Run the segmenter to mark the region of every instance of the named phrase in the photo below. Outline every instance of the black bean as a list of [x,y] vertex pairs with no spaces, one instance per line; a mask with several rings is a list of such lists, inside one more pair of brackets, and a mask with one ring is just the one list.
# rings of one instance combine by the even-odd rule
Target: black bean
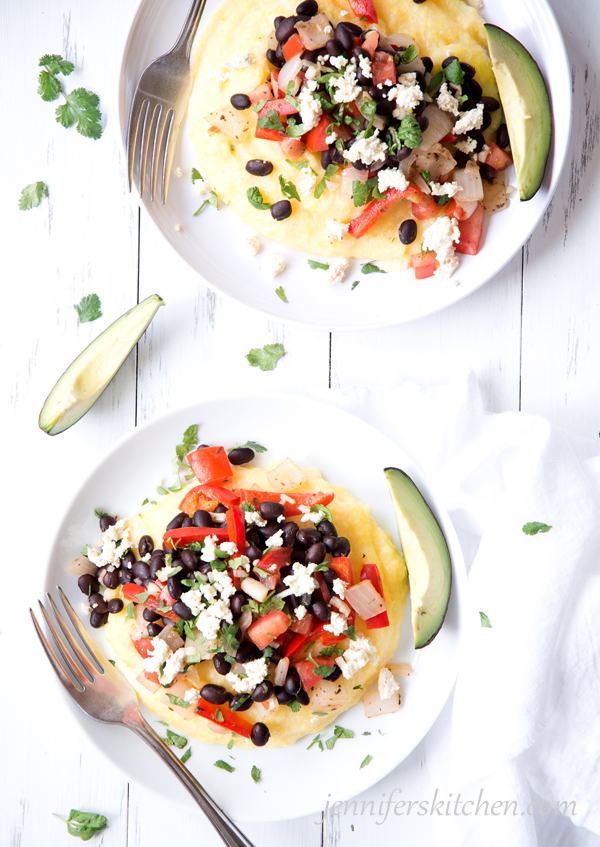
[[119,580],[122,585],[127,584],[131,582],[131,575],[124,569],[122,569],[118,571],[119,575]]
[[274,690],[276,698],[281,705],[286,705],[292,702],[295,696],[290,694],[281,686],[276,686]]
[[278,45],[275,52],[276,56],[279,61],[283,61],[285,64],[285,57],[282,49],[282,45],[278,43]]
[[108,528],[116,524],[116,518],[112,516],[108,515],[102,515],[99,520],[99,525],[101,532],[105,532]]
[[106,622],[108,618],[108,612],[100,612],[97,610],[93,610],[90,615],[90,625],[94,628],[101,628]]
[[102,614],[107,611],[107,607],[106,603],[104,599],[100,593],[93,593],[89,599],[90,607],[95,610]]
[[171,563],[174,567],[178,566],[174,563],[177,561],[188,571],[194,571],[198,566],[198,556],[196,552],[188,549],[181,550],[180,560],[175,560]]
[[361,37],[363,34],[363,29],[358,25],[350,22],[344,21],[340,25],[346,29],[355,37]]
[[375,86],[371,86],[368,91],[371,98],[377,101],[382,100],[385,96],[383,90],[378,88]]
[[[337,149],[334,145],[330,145],[330,155],[331,163],[340,165],[344,163],[345,158],[343,152]],[[358,165],[354,162],[354,167],[358,169]]]
[[481,164],[480,169],[480,174],[482,179],[491,182],[495,179],[497,175],[497,171],[491,167],[486,164]]
[[475,77],[476,73],[476,69],[471,65],[465,62],[460,62],[460,66],[465,76],[465,80],[471,80]]
[[[255,457],[255,451],[248,447],[243,447],[241,448],[236,448],[229,451],[228,456],[229,460],[232,465],[241,465],[252,461]],[[269,162],[258,160],[250,160],[256,162],[260,162],[262,165],[271,166],[267,173],[271,173],[273,169],[273,165]],[[251,162],[247,162],[246,168],[248,171],[248,166]]]
[[469,95],[466,100],[459,106],[459,110],[462,112],[470,111],[474,109],[476,105],[474,101]]
[[[424,100],[422,100],[413,111],[413,114],[417,117],[423,114],[423,113],[429,104]],[[409,156],[412,151],[410,148],[402,148],[403,150],[408,149],[409,151]],[[407,156],[405,155],[403,158]]]
[[107,608],[108,612],[113,614],[122,611],[124,606],[123,601],[119,598],[113,598],[107,602]]
[[370,85],[370,77],[365,76],[360,66],[356,69],[356,75],[359,85],[366,87]]
[[169,593],[174,600],[180,600],[183,590],[182,586],[177,577],[169,577],[167,581],[167,588]]
[[292,35],[296,30],[296,24],[298,20],[298,16],[291,16],[284,19],[284,21],[280,23],[275,32],[276,38],[279,44],[280,45],[284,44]]
[[391,116],[393,112],[396,107],[396,103],[394,101],[390,101],[386,99],[378,102],[376,106],[376,114],[383,116]]
[[317,50],[307,50],[302,53],[302,57],[303,61],[317,63]]
[[216,705],[224,705],[229,699],[228,693],[224,687],[214,684],[207,684],[202,687],[200,693],[201,697],[209,703]]
[[482,151],[486,143],[483,135],[480,131],[477,135],[473,136],[477,144],[476,148],[474,152],[478,153]]
[[274,29],[277,29],[280,24],[285,20],[285,16],[281,15],[278,15],[274,20]]
[[172,605],[172,610],[181,618],[185,621],[193,620],[194,615],[190,608],[182,600],[178,600]]
[[273,693],[273,684],[268,680],[264,680],[257,685],[251,694],[251,699],[256,702],[263,702],[269,699]]
[[242,93],[238,93],[231,96],[230,101],[231,104],[235,109],[240,111],[249,109],[252,104],[252,102],[247,94]]
[[351,51],[354,44],[354,37],[351,32],[347,29],[343,23],[339,23],[335,30],[335,40],[340,44],[344,51]]
[[450,56],[445,59],[442,63],[442,68],[446,68],[455,61],[458,61],[458,57],[454,56]]
[[298,525],[292,521],[287,521],[281,524],[283,544],[283,546],[289,547],[293,547],[298,531]]
[[231,664],[227,661],[225,652],[218,652],[213,655],[213,664],[215,669],[219,674],[224,676],[231,671]]
[[222,514],[226,513],[228,509],[227,508],[224,504],[219,503],[214,509],[214,513],[221,514]]
[[263,540],[262,538],[256,529],[251,529],[246,532],[246,541],[248,545],[259,547],[263,544]]
[[300,596],[301,604],[308,608],[312,603],[314,599],[320,599],[320,591],[318,595],[314,593],[307,593]]
[[134,576],[140,579],[148,579],[150,576],[150,571],[149,566],[145,563],[140,561],[135,563],[132,567],[131,571]]
[[297,6],[296,11],[297,15],[304,15],[313,16],[317,14],[318,10],[318,3],[314,0],[305,0]]
[[151,638],[157,637],[162,631],[163,627],[158,623],[149,623],[147,627],[148,636]]
[[295,547],[292,552],[291,558],[291,562],[296,563],[305,564],[306,555],[304,550],[299,549]]
[[421,4],[426,1],[424,0],[414,0],[412,1],[416,4]]
[[465,168],[469,161],[469,155],[461,151],[457,151],[453,154],[457,164],[457,168],[461,169]]
[[285,61],[278,58],[275,50],[269,48],[266,52],[266,57],[268,62],[272,65],[278,68],[282,68],[285,63]]
[[83,574],[78,579],[78,586],[82,593],[89,597],[92,594],[98,592],[99,588],[99,583],[97,579],[90,574]]
[[318,527],[323,536],[330,535],[337,536],[337,530],[333,523],[326,519],[319,522]]
[[478,103],[483,104],[485,112],[494,112],[500,110],[500,105],[499,101],[495,98],[486,96],[481,96]]
[[162,624],[165,626],[169,627],[174,623],[170,619],[166,617],[162,617],[161,620]]
[[[277,649],[271,648],[271,653],[267,660],[268,662],[276,664],[284,657],[282,655]],[[264,656],[264,650],[263,653]]]
[[481,129],[482,132],[488,129],[491,124],[492,120],[491,115],[489,112],[484,112],[482,124]]
[[119,571],[115,569],[111,571],[107,571],[103,579],[103,584],[108,588],[112,590],[116,589],[120,583]]
[[252,706],[252,701],[250,697],[246,694],[237,694],[230,700],[230,709],[233,711],[238,711],[240,712],[245,711]]
[[243,664],[254,660],[260,657],[260,651],[252,641],[243,641],[240,645],[236,653],[236,662]]
[[136,561],[135,556],[133,552],[129,551],[121,558],[121,562],[126,568],[130,569]]
[[498,146],[504,149],[508,148],[510,144],[510,139],[506,123],[502,123],[498,128],[497,133],[496,142]]
[[302,687],[296,695],[296,699],[302,707],[308,705],[310,701],[310,697],[308,693]]
[[412,244],[415,240],[417,236],[417,224],[415,220],[411,219],[407,219],[399,226],[399,237],[401,242],[406,245]]
[[[366,58],[370,60],[370,55],[363,47],[356,45],[358,46],[353,47],[351,51],[352,56],[356,59],[358,64],[360,57]],[[368,83],[369,87],[372,83]]]
[[283,686],[286,692],[292,696],[296,695],[301,686],[301,681],[297,669],[293,666],[289,668],[286,679]]
[[256,746],[261,747],[266,745],[270,737],[270,732],[267,726],[263,722],[258,722],[253,725],[251,732],[251,741]]
[[424,65],[426,73],[430,73],[431,75],[433,68],[433,62],[430,57],[425,56],[420,58]]
[[350,552],[351,548],[350,543],[348,539],[344,537],[338,537],[338,543],[336,547],[336,556],[348,556]]
[[307,547],[318,542],[322,541],[322,535],[317,529],[303,528],[298,531],[296,538],[296,542],[302,546]]
[[425,132],[429,126],[429,119],[424,115],[422,115],[416,118],[416,119],[423,133],[424,132]]
[[471,79],[469,83],[469,93],[476,103],[479,101],[482,95],[482,89],[479,83],[475,79]]
[[329,56],[339,56],[345,51],[339,42],[337,40],[331,39],[325,44],[325,50]]
[[273,204],[270,211],[274,220],[281,221],[289,217],[292,213],[292,206],[289,200],[282,200]]
[[275,520],[279,517],[284,515],[285,508],[283,504],[275,501],[262,501],[259,506],[259,511],[262,517],[268,520]]
[[425,92],[427,88],[427,85],[425,77],[423,73],[417,70],[415,73],[417,83],[423,92]]
[[192,520],[193,525],[199,528],[203,528],[212,527],[212,518],[210,513],[206,511],[201,509],[194,512]]
[[337,573],[331,568],[327,568],[327,569],[321,572],[324,579],[327,585],[331,587],[333,583],[337,577]]
[[312,605],[311,610],[316,619],[322,622],[329,621],[331,616],[331,613],[329,608],[323,600],[315,600]]
[[211,563],[203,563],[200,567],[199,569],[200,573],[206,576],[207,575],[212,572],[212,567]]
[[331,674],[326,678],[331,681],[336,681],[342,674],[342,669],[337,666],[336,666],[332,674]]
[[191,517],[187,516],[186,516],[184,520],[182,521],[181,528],[188,528],[193,526],[193,522]]
[[320,564],[324,561],[326,553],[326,548],[322,542],[317,542],[309,547],[306,552],[306,563]]
[[269,521],[263,526],[258,528],[259,534],[265,539],[269,538],[281,529],[280,524],[274,521]]
[[154,543],[152,537],[148,535],[143,535],[140,539],[138,546],[138,552],[141,558],[148,554],[152,554],[154,550]]
[[176,529],[181,528],[182,522],[187,516],[185,513],[181,512],[174,517],[167,525],[166,530],[169,531]]
[[252,563],[257,559],[261,559],[262,555],[261,550],[257,546],[253,545],[249,545],[246,549],[244,554],[250,561]]
[[161,616],[151,609],[145,608],[142,615],[144,620],[149,623],[153,623],[159,620]]

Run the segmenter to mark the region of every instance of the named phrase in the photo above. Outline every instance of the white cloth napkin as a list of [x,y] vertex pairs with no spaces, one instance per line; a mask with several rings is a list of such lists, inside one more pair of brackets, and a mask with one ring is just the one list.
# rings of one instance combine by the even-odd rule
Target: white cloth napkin
[[[325,399],[358,415],[398,442],[420,465],[441,496],[463,540],[480,542],[469,571],[470,609],[468,638],[454,694],[428,739],[426,750],[433,786],[466,800],[481,798],[489,801],[516,801],[507,814],[494,812],[439,818],[440,843],[484,847],[550,847],[555,844],[583,847],[600,844],[600,513],[600,444],[558,430],[542,418],[522,413],[486,414],[474,376],[426,392],[413,383],[378,391],[328,392]],[[549,532],[530,537],[522,532],[522,525],[535,520],[553,526]],[[568,818],[555,814],[556,802],[576,802]],[[479,611],[487,613],[492,629],[481,627]]]

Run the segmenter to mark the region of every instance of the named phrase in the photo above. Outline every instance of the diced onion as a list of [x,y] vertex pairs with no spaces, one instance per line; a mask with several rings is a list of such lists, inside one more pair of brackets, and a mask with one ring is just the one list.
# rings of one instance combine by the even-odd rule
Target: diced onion
[[252,622],[252,613],[249,611],[243,611],[238,621],[239,626],[242,634],[245,633],[248,628]]
[[347,617],[350,615],[351,609],[349,605],[347,604],[337,596],[333,595],[330,600],[330,604],[338,609],[340,613]]
[[416,160],[416,167],[421,171],[428,171],[432,181],[438,182],[443,177],[450,173],[456,166],[456,161],[450,152],[439,143],[432,147],[429,151],[420,152]]
[[370,580],[363,580],[347,589],[345,597],[350,605],[360,617],[367,620],[381,613],[387,609],[387,605],[385,601],[373,586]]
[[369,718],[378,717],[387,714],[392,714],[400,710],[400,696],[397,691],[389,699],[382,700],[376,687],[375,689],[366,693],[363,698],[363,702],[365,717]]
[[408,663],[391,663],[386,666],[394,676],[410,676],[412,669],[411,665]]
[[216,734],[220,734],[222,735],[231,733],[231,731],[227,729],[212,721],[207,721],[207,725],[210,730]]
[[[392,48],[402,47],[407,48],[412,45],[417,47],[415,40],[409,35],[405,33],[394,33],[385,37],[385,39]],[[381,35],[380,44],[383,37]],[[376,26],[371,28],[377,28]]]
[[288,457],[275,467],[266,472],[267,480],[272,490],[278,492],[286,492],[294,489],[298,487],[306,480],[306,476],[300,468]]
[[278,46],[278,42],[276,36],[275,29],[273,29],[269,35],[267,39],[268,47],[273,50],[276,50]]
[[152,693],[156,693],[162,686],[147,678],[143,670],[136,678],[137,682],[142,686]]
[[441,110],[436,105],[429,105],[422,114],[429,119],[429,125],[423,134],[423,138],[420,150],[425,151],[429,150],[433,145],[439,142],[443,138],[450,133],[454,126],[454,120],[448,113]]
[[245,569],[236,569],[232,572],[234,577],[239,577],[237,578],[244,579],[247,575],[247,573]]
[[243,674],[247,672],[244,665],[240,663],[236,662],[231,666],[231,672],[237,675]]
[[165,626],[159,635],[158,638],[165,641],[173,652],[184,646],[184,641],[174,629],[172,623],[171,625]]
[[297,54],[284,65],[280,71],[277,84],[279,89],[287,93],[287,87],[290,81],[297,77],[302,67],[302,61],[300,55]]
[[342,171],[341,188],[341,198],[345,200],[352,200],[352,186],[354,181],[358,181],[362,183],[366,182],[368,178],[368,170],[359,171],[352,167],[347,167]]
[[428,184],[421,174],[422,173],[415,173],[412,178],[412,181],[420,191],[424,194],[431,194],[431,190]]
[[399,75],[407,73],[414,73],[416,72],[425,73],[425,68],[424,64],[419,57],[411,62],[404,64],[400,64],[397,69]]
[[479,204],[477,201],[465,201],[461,199],[460,194],[454,198],[458,206],[462,208],[465,213],[463,220],[467,220],[473,215],[477,208]]
[[245,577],[241,582],[241,590],[255,600],[260,603],[264,602],[269,592],[269,590],[266,585],[259,581],[249,577]]
[[479,168],[470,161],[464,169],[455,169],[453,177],[455,182],[462,187],[463,191],[460,194],[461,203],[477,201],[478,202],[483,200],[484,196],[482,180],[480,174]]
[[151,595],[157,597],[161,594],[161,590],[160,586],[156,585],[155,583],[149,582],[148,586],[146,587],[146,591]]
[[261,721],[265,719],[276,712],[280,705],[274,693],[270,698],[262,702],[257,702],[254,704],[260,717]]
[[292,588],[288,588],[278,593],[276,596],[282,599],[283,599],[293,594],[293,590]]
[[274,680],[274,684],[279,686],[283,686],[286,678],[290,662],[289,658],[283,657],[278,663],[275,671]]
[[95,576],[97,568],[86,556],[80,556],[72,561],[64,568],[70,573],[78,576],[87,574]]
[[298,21],[296,24],[296,29],[306,49],[311,50],[317,50],[325,46],[330,38],[330,27],[329,20],[326,14],[322,12],[312,17],[309,21]]
[[348,695],[344,688],[337,682],[333,682],[327,679],[323,679],[318,681],[312,689],[310,699],[310,707],[311,711],[319,711],[332,712],[342,707],[348,701]]

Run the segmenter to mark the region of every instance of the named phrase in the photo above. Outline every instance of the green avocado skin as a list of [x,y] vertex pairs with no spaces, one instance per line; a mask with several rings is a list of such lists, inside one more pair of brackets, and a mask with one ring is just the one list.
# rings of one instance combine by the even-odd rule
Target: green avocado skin
[[547,87],[539,67],[525,46],[502,28],[486,23],[485,28],[488,40],[489,50],[507,125],[517,174],[521,200],[526,201],[534,197],[542,184],[548,161],[552,136],[552,115]]
[[390,467],[384,470],[388,482],[397,520],[398,528],[409,576],[412,611],[412,623],[416,649],[422,648],[431,643],[441,628],[447,612],[451,592],[452,574],[451,558],[445,538],[437,520],[413,480],[402,470]]

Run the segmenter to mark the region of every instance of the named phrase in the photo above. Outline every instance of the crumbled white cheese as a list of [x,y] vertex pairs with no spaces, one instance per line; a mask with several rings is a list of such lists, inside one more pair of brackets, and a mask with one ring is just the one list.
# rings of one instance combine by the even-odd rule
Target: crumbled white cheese
[[213,585],[217,587],[220,594],[221,599],[225,601],[229,600],[236,592],[232,579],[226,571],[212,571]]
[[348,15],[349,13],[349,11],[345,10],[341,10],[339,13],[340,17],[344,17]]
[[330,218],[327,223],[327,229],[335,239],[341,242],[344,238],[347,233],[349,228],[349,224],[345,223],[334,218]]
[[440,266],[436,271],[436,275],[450,278],[460,264],[455,255],[454,244],[460,242],[460,232],[457,221],[453,218],[443,216],[438,218],[425,230],[423,240],[423,252],[430,250],[435,252]]
[[203,562],[209,563],[213,561],[217,558],[216,551],[218,544],[218,539],[216,535],[206,536],[204,542],[204,546],[200,557]]
[[266,258],[266,266],[265,271],[268,278],[273,279],[279,275],[280,273],[284,271],[286,266],[282,254],[268,254]]
[[478,158],[481,163],[485,163],[491,151],[491,148],[486,144],[484,144],[482,151],[479,153]]
[[282,535],[284,530],[279,530],[265,540],[265,547],[269,548],[282,547],[283,545],[283,539]]
[[196,704],[200,696],[199,690],[195,688],[190,688],[184,695],[183,699],[188,703],[192,705]]
[[484,111],[484,106],[480,103],[473,109],[462,114],[460,118],[453,127],[453,134],[460,135],[481,129],[483,123]]
[[247,249],[252,256],[256,255],[259,251],[261,247],[261,241],[259,237],[256,233],[252,233],[245,236],[244,243]]
[[315,525],[324,519],[325,515],[322,511],[315,509],[313,512],[312,506],[305,505],[300,503],[298,506],[299,511],[302,513],[301,522],[305,522],[312,521]]
[[267,522],[260,514],[260,512],[256,511],[250,511],[248,510],[244,512],[245,520],[246,524],[250,525],[254,524],[260,527],[265,526]]
[[243,570],[249,573],[250,569],[250,561],[248,557],[244,555],[240,555],[242,556],[236,557],[236,570]]
[[157,636],[152,639],[151,644],[153,651],[150,655],[143,659],[143,668],[148,673],[159,673],[161,667],[169,658],[173,653],[166,641]]
[[356,62],[353,58],[347,65],[344,75],[338,78],[331,78],[329,82],[330,87],[333,93],[333,100],[337,103],[351,103],[358,97],[362,90],[358,82],[356,74]]
[[313,170],[308,166],[300,170],[300,172],[303,176],[299,183],[299,189],[302,194],[310,194],[313,190],[317,182],[317,176]]
[[378,690],[381,700],[386,700],[391,698],[395,692],[399,691],[399,685],[394,678],[393,674],[389,669],[384,667],[380,671],[378,679]]
[[230,75],[227,71],[222,70],[213,71],[208,74],[208,78],[216,80],[216,84],[217,90],[228,80]]
[[224,66],[230,70],[239,70],[251,66],[255,61],[252,53],[248,53],[243,54],[233,55],[228,61],[224,63]]
[[462,140],[457,140],[455,143],[456,149],[468,155],[475,151],[477,147],[477,143],[476,139],[468,138]]
[[220,513],[213,512],[211,515],[212,520],[217,522],[218,523],[225,523],[227,518],[225,513]]
[[280,504],[284,505],[286,504],[295,505],[296,501],[291,497],[284,493],[280,493],[280,498],[279,500]]
[[372,64],[370,58],[366,56],[359,56],[359,67],[362,74],[365,78],[372,79]]
[[210,193],[211,189],[209,184],[207,180],[203,179],[199,179],[194,182],[194,187],[196,191],[199,195],[203,195],[209,193]]
[[307,131],[317,126],[322,112],[322,106],[319,100],[315,99],[313,94],[319,86],[315,80],[308,78],[305,82],[297,98],[300,108],[300,119],[302,124]]
[[303,605],[299,605],[295,610],[295,615],[297,619],[298,620],[302,620],[305,616],[307,613],[307,608]]
[[184,646],[171,654],[167,659],[162,672],[159,676],[160,682],[167,685],[171,683],[179,673],[183,671],[190,657],[196,655],[196,648],[192,646],[188,647]]
[[350,265],[350,260],[343,258],[329,260],[329,269],[326,275],[326,280],[329,285],[341,284],[344,280],[345,275]]
[[345,154],[346,158],[353,163],[360,159],[366,166],[377,162],[384,162],[386,158],[388,149],[387,144],[379,139],[379,131],[375,130],[374,134],[370,138],[359,137]]
[[229,556],[233,556],[237,550],[237,545],[233,542],[222,542],[219,546],[219,551],[226,552]]
[[174,229],[178,232],[182,231],[182,227],[180,223],[176,223],[174,226]]
[[446,82],[444,82],[439,91],[436,101],[439,109],[452,114],[457,117],[460,115],[459,105],[460,105],[458,100],[451,92]]
[[396,103],[396,107],[393,113],[394,118],[400,120],[412,113],[412,112],[423,99],[423,93],[417,82],[417,78],[415,73],[408,73],[400,75],[396,85],[391,88],[387,94],[387,99]]
[[329,63],[333,66],[338,70],[340,70],[348,65],[348,59],[342,55],[338,56],[329,56]]
[[432,181],[429,184],[432,196],[447,196],[451,198],[455,196],[463,190],[462,186],[455,182],[439,183]]
[[175,175],[176,173],[177,178],[182,178],[184,175],[183,170],[179,167],[178,166],[175,170]]
[[86,603],[82,602],[80,605],[81,610],[84,615],[89,616],[91,613],[91,608],[89,604],[90,603]]
[[337,139],[337,134],[334,129],[332,129],[330,134],[326,136],[325,140],[326,144],[330,145],[330,144],[334,143]]
[[240,694],[249,693],[267,677],[268,671],[267,662],[263,657],[244,664],[244,672],[245,676],[239,676],[231,671],[225,676],[225,680],[231,685],[235,692]]
[[324,625],[324,630],[328,631],[337,636],[342,635],[347,626],[347,621],[344,616],[336,612],[331,613],[330,621]]
[[324,33],[328,34],[332,34],[334,31],[332,26],[331,25],[327,25],[323,30]]
[[344,651],[343,655],[337,658],[336,662],[341,669],[345,679],[350,679],[354,674],[368,663],[372,657],[377,656],[377,649],[367,637],[357,634],[356,641],[351,641],[348,649]]
[[120,565],[120,557],[124,555],[127,550],[138,546],[131,541],[129,527],[125,527],[125,520],[119,520],[114,525],[109,527],[102,534],[98,543],[101,549],[97,549],[89,547],[87,557],[92,563],[98,567],[104,567],[112,564],[116,566]]
[[391,188],[403,191],[408,187],[409,183],[404,173],[399,168],[383,168],[377,172],[378,186],[378,190],[382,193]]
[[174,570],[173,566],[166,566],[156,571],[156,578],[161,582],[165,583]]
[[220,628],[221,621],[224,620],[230,624],[233,622],[231,610],[227,601],[220,599],[211,604],[209,607],[200,613],[196,621],[196,627],[206,639],[212,640],[216,638]]
[[[203,612],[205,595],[203,590],[205,586],[200,589],[195,589],[185,592],[181,595],[181,600],[190,610],[195,616]],[[216,597],[216,592],[212,588],[213,596],[205,598],[210,602]],[[211,586],[206,585],[206,589],[211,589]]]
[[317,581],[311,576],[315,569],[316,565],[311,563],[305,566],[297,562],[293,564],[293,573],[283,579],[284,584],[291,588],[294,595],[299,596],[312,593],[317,587]]
[[343,600],[345,597],[345,591],[349,584],[339,578],[334,579],[332,586],[334,594],[336,594]]

